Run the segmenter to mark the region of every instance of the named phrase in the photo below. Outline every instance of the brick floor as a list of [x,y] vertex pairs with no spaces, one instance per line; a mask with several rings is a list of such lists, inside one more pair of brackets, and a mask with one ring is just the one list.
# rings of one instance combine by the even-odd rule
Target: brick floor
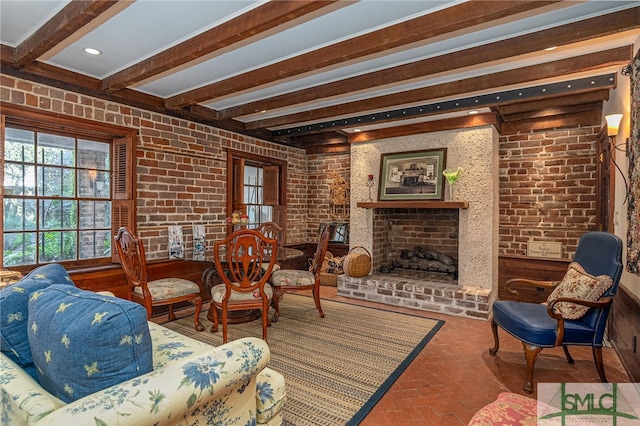
[[[490,355],[488,349],[493,346],[493,338],[488,321],[454,316],[346,298],[338,295],[336,287],[321,286],[321,297],[380,309],[412,314],[446,321],[444,325],[375,406],[360,425],[366,426],[467,425],[474,413],[485,405],[496,399],[499,393],[507,391],[526,395],[522,389],[525,376],[525,362],[521,342],[500,330],[500,351],[494,356]],[[575,361],[573,365],[567,364],[562,348],[544,349],[539,355],[534,373],[534,384],[540,382],[555,383],[562,382],[585,383],[599,382],[590,347],[571,347],[570,352]],[[610,383],[629,383],[630,379],[612,348],[604,348],[603,355],[607,377]],[[152,318],[158,322],[164,322],[168,318],[164,315]]]
[[[322,286],[321,293],[323,298],[341,301],[444,320],[444,325],[382,398],[361,424],[362,426],[447,425],[466,425],[476,411],[496,398],[500,392],[508,391],[526,395],[522,389],[525,376],[525,362],[521,342],[499,330],[500,350],[494,357],[489,354],[488,349],[493,346],[493,338],[488,321],[472,319],[348,299],[337,295],[336,288]],[[600,382],[593,360],[591,349],[587,347],[571,347],[570,351],[575,361],[574,365],[567,364],[562,348],[544,349],[539,356],[534,373],[534,382]],[[603,354],[608,382],[631,382],[613,348],[604,348]]]

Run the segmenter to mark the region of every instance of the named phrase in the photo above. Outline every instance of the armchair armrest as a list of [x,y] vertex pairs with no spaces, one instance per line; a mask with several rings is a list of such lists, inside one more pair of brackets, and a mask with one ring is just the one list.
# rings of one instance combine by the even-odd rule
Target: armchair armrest
[[511,287],[515,284],[523,284],[529,287],[540,287],[547,288],[551,289],[556,287],[561,281],[548,281],[536,280],[524,278],[516,277],[517,278],[512,278],[506,281],[505,286],[505,290],[511,294],[515,295],[516,301],[520,301],[520,295],[517,289]]
[[121,424],[155,424],[159,425],[188,424],[217,424],[233,418],[239,424],[248,424],[256,419],[256,380],[258,373],[265,368],[270,358],[269,348],[263,340],[255,338],[243,338],[195,355],[172,362],[159,369],[77,400],[43,418],[37,425],[68,425],[91,419],[91,423],[110,425]]
[[597,301],[587,301],[565,297],[561,297],[554,300],[546,306],[548,315],[558,321],[557,329],[556,346],[560,345],[564,339],[564,318],[554,310],[555,305],[560,302],[568,302],[589,307],[593,307],[604,308],[611,304],[613,299],[612,297],[603,297]]

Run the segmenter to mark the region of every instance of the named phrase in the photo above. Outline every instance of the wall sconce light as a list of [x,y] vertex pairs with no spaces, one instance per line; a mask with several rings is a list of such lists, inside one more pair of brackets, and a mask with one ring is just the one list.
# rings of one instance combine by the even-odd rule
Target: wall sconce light
[[608,136],[613,138],[617,136],[619,129],[619,127],[623,114],[610,114],[605,116],[606,121],[607,125]]
[[[625,198],[623,204],[627,202],[629,195],[628,183],[626,179],[624,174],[616,161],[615,156],[613,151],[616,150],[623,151],[620,147],[616,145],[615,140],[619,132],[619,128],[623,115],[624,114],[611,114],[604,116],[607,123],[607,134],[611,141],[611,157],[610,155],[611,160],[619,172],[624,182],[625,188]],[[627,151],[629,146],[628,141],[625,145],[627,146]],[[628,151],[627,154],[628,157]]]

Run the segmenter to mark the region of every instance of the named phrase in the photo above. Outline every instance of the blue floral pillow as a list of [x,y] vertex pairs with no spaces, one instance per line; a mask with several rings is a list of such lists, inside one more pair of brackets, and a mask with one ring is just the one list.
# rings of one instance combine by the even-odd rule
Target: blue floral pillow
[[28,301],[34,291],[41,290],[53,284],[59,284],[74,285],[66,270],[60,264],[49,264],[37,268],[33,270],[19,281],[0,290],[0,350],[33,377],[37,380],[37,376],[32,358],[27,335]]
[[147,322],[147,313],[143,306],[130,301],[62,285],[53,285],[45,289],[34,293],[29,302],[28,339],[41,386],[55,396],[66,402],[70,402],[153,370],[151,338]]

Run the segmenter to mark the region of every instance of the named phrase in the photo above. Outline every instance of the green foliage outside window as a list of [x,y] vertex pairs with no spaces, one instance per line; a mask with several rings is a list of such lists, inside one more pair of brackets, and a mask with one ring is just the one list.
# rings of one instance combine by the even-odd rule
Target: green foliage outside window
[[4,215],[3,240],[4,247],[3,267],[94,258],[110,257],[111,253],[110,148],[109,142],[90,141],[66,136],[8,127],[5,130],[3,183],[4,187],[3,208]]

